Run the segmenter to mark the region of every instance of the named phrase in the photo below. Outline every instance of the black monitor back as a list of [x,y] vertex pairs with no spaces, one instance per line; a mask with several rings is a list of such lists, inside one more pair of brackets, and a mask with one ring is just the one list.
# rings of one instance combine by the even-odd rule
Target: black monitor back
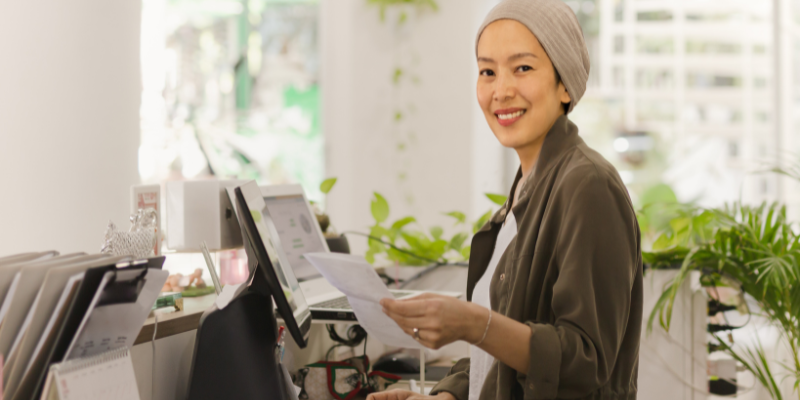
[[201,319],[196,338],[194,357],[188,392],[188,400],[224,399],[259,400],[277,399],[281,400],[295,398],[294,388],[289,386],[276,353],[278,327],[273,311],[272,298],[249,287],[220,311],[215,306],[205,312]]

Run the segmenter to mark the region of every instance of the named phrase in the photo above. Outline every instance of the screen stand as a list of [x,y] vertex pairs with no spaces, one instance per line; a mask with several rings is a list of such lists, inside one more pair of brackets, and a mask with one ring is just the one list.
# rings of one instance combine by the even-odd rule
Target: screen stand
[[296,393],[286,370],[282,365],[276,352],[278,325],[275,317],[271,295],[261,268],[253,268],[253,283],[246,289],[241,291],[222,311],[213,306],[202,315],[197,333],[187,398],[191,400],[232,399],[252,400],[275,399],[297,399]]

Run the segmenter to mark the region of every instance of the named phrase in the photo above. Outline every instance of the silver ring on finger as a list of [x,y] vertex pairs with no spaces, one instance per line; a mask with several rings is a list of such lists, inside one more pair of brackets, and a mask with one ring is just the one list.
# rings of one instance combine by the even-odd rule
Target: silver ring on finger
[[419,341],[420,339],[420,334],[419,336],[420,330],[417,328],[413,328],[413,336],[415,340]]

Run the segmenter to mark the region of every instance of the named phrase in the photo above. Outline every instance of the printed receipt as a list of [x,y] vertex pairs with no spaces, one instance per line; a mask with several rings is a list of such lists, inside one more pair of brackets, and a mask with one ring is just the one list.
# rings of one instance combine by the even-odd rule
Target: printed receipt
[[356,315],[359,324],[365,329],[367,333],[386,345],[404,348],[423,348],[420,344],[402,330],[393,320],[383,313],[382,307],[379,303],[382,298],[394,298],[374,269],[363,257],[346,254],[334,253],[307,253],[303,256],[314,265],[317,269],[332,285],[345,294]]

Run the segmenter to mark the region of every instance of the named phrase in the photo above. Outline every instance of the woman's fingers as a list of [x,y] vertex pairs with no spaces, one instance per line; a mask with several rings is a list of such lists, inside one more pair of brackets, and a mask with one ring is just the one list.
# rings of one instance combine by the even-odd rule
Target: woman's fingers
[[417,317],[424,316],[428,308],[428,304],[429,300],[425,299],[419,299],[415,298],[402,301],[387,299],[381,300],[381,304],[385,310],[397,314],[407,317]]
[[387,392],[373,393],[368,395],[366,400],[411,400],[419,394],[410,391],[395,389],[397,390],[385,391]]
[[419,330],[419,337],[414,337],[424,346],[436,349],[463,338],[467,328],[472,321],[469,317],[468,308],[470,303],[454,298],[431,294],[424,294],[413,298],[399,301],[387,299],[382,300],[381,303],[387,316],[393,319],[404,332],[413,337],[415,328]]
[[435,330],[441,328],[441,321],[438,319],[430,316],[416,317],[408,317],[391,312],[385,313],[391,318],[402,328],[407,328],[411,329],[415,328],[422,329]]
[[418,393],[405,390],[395,389],[397,390],[385,391],[387,392],[373,393],[368,395],[366,400],[429,400],[436,399],[437,397],[422,395]]

